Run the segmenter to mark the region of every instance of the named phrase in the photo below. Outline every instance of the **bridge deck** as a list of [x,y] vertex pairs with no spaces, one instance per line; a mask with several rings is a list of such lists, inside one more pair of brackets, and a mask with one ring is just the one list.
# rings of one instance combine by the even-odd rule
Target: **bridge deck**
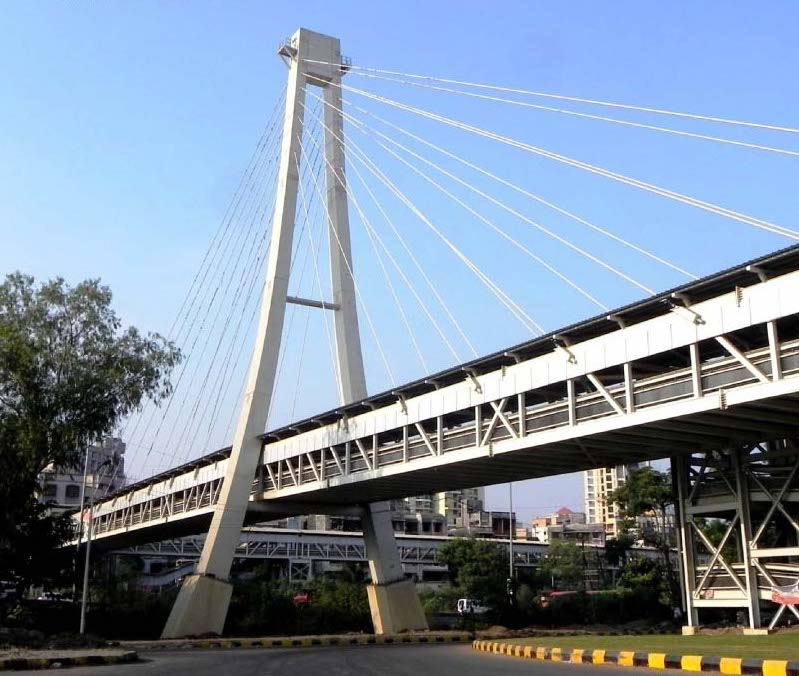
[[[251,521],[325,509],[325,505],[342,505],[550,475],[725,446],[730,444],[796,435],[799,402],[799,247],[794,247],[602,316],[378,396],[269,433],[264,437],[263,458],[253,487]],[[224,473],[228,450],[224,450],[124,489],[98,506],[95,521],[96,535],[152,540],[202,531],[208,524]]]

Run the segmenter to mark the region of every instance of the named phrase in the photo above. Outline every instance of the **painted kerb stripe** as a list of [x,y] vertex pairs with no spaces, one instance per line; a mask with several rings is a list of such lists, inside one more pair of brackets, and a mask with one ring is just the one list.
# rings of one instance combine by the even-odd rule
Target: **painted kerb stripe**
[[569,649],[554,647],[539,647],[510,643],[503,643],[475,640],[472,644],[474,650],[532,659],[568,662],[575,664],[612,664],[620,666],[643,667],[660,670],[673,669],[690,672],[717,672],[733,676],[799,676],[799,661],[746,659],[725,657],[620,651]]

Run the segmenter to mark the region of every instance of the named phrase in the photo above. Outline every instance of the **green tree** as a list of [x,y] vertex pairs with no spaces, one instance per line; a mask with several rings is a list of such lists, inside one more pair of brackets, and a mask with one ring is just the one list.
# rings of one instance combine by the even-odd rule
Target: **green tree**
[[466,596],[494,609],[501,609],[506,603],[506,583],[508,576],[508,557],[506,549],[496,543],[474,538],[459,538],[447,542],[439,551],[439,558],[448,568],[450,578],[455,585],[461,589]]
[[633,537],[628,533],[620,533],[618,537],[607,539],[605,545],[605,555],[608,565],[621,568],[626,563],[633,544]]
[[175,346],[156,334],[142,335],[135,327],[124,328],[111,306],[112,292],[97,280],[88,280],[71,287],[60,278],[38,285],[32,277],[14,272],[0,286],[0,578],[14,577],[24,582],[46,581],[47,572],[24,562],[57,560],[46,556],[42,548],[54,550],[70,536],[64,520],[46,514],[37,504],[35,496],[39,474],[50,464],[57,468],[78,466],[83,449],[112,432],[117,423],[148,399],[158,403],[171,392],[170,373],[181,357]]
[[670,509],[675,503],[675,496],[670,474],[658,471],[650,467],[644,467],[630,473],[625,483],[609,495],[608,499],[619,506],[623,516],[633,524],[638,517],[646,517],[653,520],[657,527],[637,529],[644,544],[657,549],[660,554],[669,592],[669,604],[679,606],[680,590],[672,556],[676,545],[673,538],[672,529],[668,528],[667,515]]
[[586,561],[583,549],[575,544],[558,540],[554,540],[549,544],[546,555],[542,560],[540,568],[543,576],[556,588],[563,586],[570,587],[579,587],[584,585]]

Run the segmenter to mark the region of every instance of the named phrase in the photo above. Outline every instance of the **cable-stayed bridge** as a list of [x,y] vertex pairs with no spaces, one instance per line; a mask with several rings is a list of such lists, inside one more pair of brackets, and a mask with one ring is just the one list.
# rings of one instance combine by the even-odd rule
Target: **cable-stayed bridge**
[[[540,477],[643,460],[671,458],[680,495],[681,573],[691,625],[703,606],[748,608],[751,626],[759,626],[759,602],[797,566],[791,560],[799,554],[795,446],[799,385],[799,248],[780,249],[702,279],[629,238],[613,232],[395,121],[400,112],[474,137],[654,196],[712,219],[723,219],[779,241],[799,241],[799,234],[784,226],[577,159],[379,93],[343,84],[346,72],[397,85],[638,129],[793,161],[791,148],[617,118],[619,110],[774,134],[797,134],[798,129],[354,66],[341,55],[338,40],[301,29],[279,49],[289,68],[288,83],[229,210],[200,267],[170,334],[188,348],[168,403],[141,413],[128,432],[133,439],[140,429],[145,463],[159,454],[168,468],[103,499],[91,512],[94,541],[115,548],[208,531],[197,572],[185,583],[164,635],[221,631],[231,590],[226,581],[243,524],[307,513],[353,513],[361,516],[372,579],[370,599],[377,632],[425,626],[412,585],[404,578],[384,500],[419,494]],[[472,233],[467,251],[426,200],[423,204],[389,174],[388,167],[406,169],[416,190],[423,186],[504,244],[489,251],[523,277],[535,267],[601,314],[551,333],[522,303],[527,286],[517,285],[511,294],[477,258],[482,242]],[[299,386],[306,350],[328,348],[340,405],[296,422],[297,386],[286,425],[273,429],[269,422],[286,356],[299,343],[295,380]],[[490,298],[483,329],[493,331],[489,313],[501,309],[532,338],[481,358],[445,292],[449,284],[465,290],[467,277],[474,286],[460,298],[467,306],[476,287]],[[615,261],[529,214],[528,203],[541,208],[655,268],[689,281],[659,294]],[[457,266],[457,270],[436,281],[398,217],[410,215]],[[647,298],[614,308],[599,298],[603,284],[584,277],[587,264]],[[426,376],[400,385],[393,373],[404,360],[392,350],[403,328]],[[456,365],[430,374],[430,351],[419,338],[419,318]],[[361,224],[374,261],[365,276],[353,251],[350,208]],[[581,261],[575,268],[511,231],[513,221]],[[367,394],[364,358],[384,367],[392,386],[376,396]],[[223,414],[225,394],[237,378],[243,382],[236,433]],[[707,518],[725,518],[730,525],[721,545],[709,541],[701,526]],[[255,344],[246,379],[235,372],[249,335]],[[286,307],[306,311],[300,338],[291,338],[294,313],[286,317]],[[233,446],[206,453],[217,427]],[[727,561],[722,548],[737,538],[742,561]],[[379,279],[387,283],[376,307],[365,302]],[[600,107],[601,115],[563,109],[566,102]],[[364,318],[374,351],[363,352],[359,326]],[[391,318],[391,336],[381,338],[376,328],[380,316]],[[311,312],[324,319],[315,337],[308,331]],[[221,266],[223,245],[241,254]],[[700,549],[711,559],[703,569],[694,563]],[[364,148],[382,150],[382,163]],[[232,225],[237,218],[249,225],[237,231]]]

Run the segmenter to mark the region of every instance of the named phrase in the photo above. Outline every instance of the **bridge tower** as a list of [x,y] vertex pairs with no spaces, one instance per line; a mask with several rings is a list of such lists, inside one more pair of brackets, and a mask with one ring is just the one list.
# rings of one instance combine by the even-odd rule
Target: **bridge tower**
[[[257,334],[249,368],[247,385],[222,490],[196,571],[185,579],[161,637],[169,638],[208,633],[222,633],[232,590],[228,578],[246,513],[251,489],[261,452],[261,442],[273,393],[287,302],[296,302],[334,312],[340,398],[343,405],[367,397],[353,280],[347,196],[345,187],[337,176],[344,177],[344,149],[341,141],[343,128],[341,78],[346,69],[342,61],[339,39],[300,28],[278,51],[289,66],[283,136],[269,256]],[[297,203],[306,88],[310,85],[321,87],[326,105],[324,117],[327,202],[331,240],[341,245],[329,248],[333,298],[326,302],[287,298]],[[362,506],[363,529],[372,582],[367,592],[376,633],[428,628],[413,582],[404,576],[386,502]]]

